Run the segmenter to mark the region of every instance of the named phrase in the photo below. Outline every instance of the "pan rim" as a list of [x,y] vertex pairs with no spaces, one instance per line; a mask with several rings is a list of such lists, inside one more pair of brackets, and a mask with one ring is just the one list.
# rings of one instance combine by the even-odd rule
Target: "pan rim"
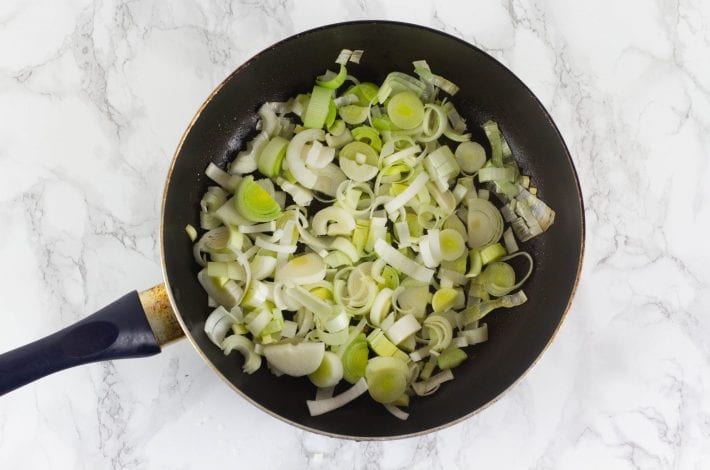
[[[334,438],[362,441],[385,441],[416,437],[439,431],[464,421],[489,407],[514,388],[524,378],[543,356],[557,336],[568,314],[576,294],[580,279],[585,250],[586,228],[584,205],[579,177],[567,145],[562,135],[550,114],[540,100],[520,78],[506,66],[482,49],[462,39],[440,30],[412,23],[377,19],[367,19],[326,24],[287,37],[258,52],[239,66],[217,85],[200,106],[181,136],[168,168],[162,197],[159,235],[161,268],[168,298],[178,321],[188,340],[207,365],[240,396],[262,411],[279,420],[306,431]],[[404,26],[438,35],[457,42],[484,56],[494,67],[498,67],[512,76],[543,112],[544,118],[557,135],[572,170],[579,205],[581,229],[580,254],[573,286],[566,306],[552,334],[543,348],[521,374],[497,395],[478,408],[455,419],[440,425],[415,432],[386,436],[365,436],[330,432],[308,426],[285,417],[263,406],[249,397],[231,382],[212,362],[205,354],[192,336],[180,313],[173,295],[166,263],[164,235],[167,197],[175,166],[187,137],[204,110],[234,76],[265,53],[284,44],[303,36],[326,30],[357,24]]]

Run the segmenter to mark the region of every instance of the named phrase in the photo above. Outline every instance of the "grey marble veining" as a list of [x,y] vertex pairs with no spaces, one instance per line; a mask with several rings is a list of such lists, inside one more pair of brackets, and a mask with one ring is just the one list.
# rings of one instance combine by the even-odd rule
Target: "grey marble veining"
[[204,98],[232,69],[269,44],[310,27],[348,19],[383,18],[414,22],[441,29],[483,48],[518,74],[549,109],[569,145],[582,182],[588,227],[584,270],[575,303],[555,342],[525,378],[500,400],[472,418],[435,434],[400,441],[359,443],[332,439],[298,430],[267,415],[235,396],[184,342],[146,360],[96,364],[57,374],[0,399],[0,467],[73,469],[302,468],[404,469],[533,468],[537,469],[652,468],[702,469],[710,466],[710,258],[706,234],[710,226],[710,171],[710,4],[704,0],[562,1],[287,1],[40,1],[6,0],[0,3],[0,207],[1,311],[0,350],[18,346],[82,317],[127,291],[160,282],[157,233],[164,174],[181,133]]

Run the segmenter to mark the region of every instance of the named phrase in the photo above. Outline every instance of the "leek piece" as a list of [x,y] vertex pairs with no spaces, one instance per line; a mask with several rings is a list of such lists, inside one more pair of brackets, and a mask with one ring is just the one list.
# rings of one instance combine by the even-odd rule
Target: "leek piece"
[[517,176],[514,168],[510,167],[485,167],[478,170],[478,179],[481,183],[490,181],[501,182],[514,182]]
[[347,346],[342,355],[343,377],[346,381],[353,384],[361,378],[365,376],[365,372],[368,361],[368,354],[369,354],[366,337],[362,332]]
[[417,193],[423,189],[430,178],[426,172],[422,172],[417,176],[407,188],[394,198],[385,204],[385,209],[390,215],[405,205],[415,197]]
[[[333,122],[333,124],[327,128],[329,132],[332,137],[339,137],[343,135],[347,129],[346,124],[340,119],[338,119]],[[338,147],[335,145],[327,144],[332,147]],[[326,141],[327,143],[327,138]]]
[[388,357],[392,356],[404,359],[408,358],[408,355],[400,350],[388,339],[380,328],[376,328],[367,336],[367,340],[370,347],[378,356]]
[[427,396],[436,391],[442,383],[453,380],[454,376],[450,369],[447,369],[436,375],[423,382],[416,382],[412,384],[413,391],[419,396]]
[[468,325],[479,321],[494,309],[501,308],[512,308],[521,305],[527,301],[527,297],[522,290],[514,293],[505,295],[494,300],[472,304],[463,311],[464,325]]
[[460,365],[468,356],[461,348],[451,347],[444,350],[440,354],[437,359],[437,364],[440,369],[444,370],[451,369]]
[[[306,167],[305,162],[301,157],[304,146],[309,142],[316,140],[323,140],[325,133],[320,129],[311,129],[302,131],[295,135],[291,140],[287,149],[285,160],[285,164],[288,165],[288,169],[296,180],[305,187],[311,189],[315,186],[318,176],[315,172]],[[289,190],[281,183],[282,188],[287,192]]]
[[354,94],[358,99],[358,104],[361,106],[367,106],[377,97],[377,93],[379,89],[378,85],[368,82],[363,82],[356,85],[347,90],[344,94]]
[[441,260],[448,261],[453,261],[461,257],[465,253],[466,249],[465,243],[463,237],[458,231],[451,229],[445,229],[440,232],[439,237]]
[[213,310],[207,318],[204,325],[204,330],[209,339],[216,345],[221,347],[223,341],[230,329],[235,319],[224,307],[220,306]]
[[356,141],[348,144],[339,151],[339,159],[345,158],[350,160],[357,161],[358,153],[364,157],[365,160],[357,163],[364,164],[377,165],[378,159],[378,152],[369,144],[362,142]]
[[194,242],[197,238],[197,232],[193,225],[188,224],[187,226],[186,224],[185,230],[188,235],[190,239],[190,240]]
[[403,91],[391,97],[387,106],[387,113],[393,124],[402,129],[411,129],[415,128],[421,124],[424,116],[424,106],[417,95],[410,91]]
[[410,397],[406,393],[402,395],[391,404],[391,405],[399,407],[408,407],[410,402]]
[[483,263],[481,258],[480,249],[472,249],[469,253],[469,261],[470,267],[466,277],[475,277],[479,275],[482,269]]
[[367,126],[362,126],[352,129],[351,133],[355,141],[363,142],[367,144],[372,147],[375,151],[380,152],[382,146],[382,142],[380,138],[379,132],[375,129],[371,127]]
[[507,294],[512,291],[515,285],[515,272],[509,264],[501,261],[497,261],[487,265],[486,268],[481,275],[481,281],[484,287],[489,294],[498,297]]
[[268,345],[263,348],[264,355],[270,364],[285,374],[296,377],[304,376],[312,373],[320,366],[325,352],[325,344],[321,342],[302,342],[298,343],[283,343]]
[[322,129],[324,125],[329,112],[330,104],[332,100],[332,90],[318,85],[313,87],[313,88],[303,121],[303,125],[305,128]]
[[404,255],[395,249],[384,240],[377,239],[374,246],[376,253],[388,263],[392,267],[423,283],[429,283],[434,275],[434,270],[425,267],[408,258]]
[[450,288],[442,288],[435,292],[432,298],[432,307],[435,313],[439,313],[447,311],[454,307],[457,295],[456,289]]
[[398,345],[403,342],[406,338],[410,337],[421,329],[421,326],[417,320],[412,314],[408,314],[397,320],[386,330],[386,334],[393,344]]
[[451,324],[444,315],[437,314],[435,315],[431,315],[424,320],[423,327],[428,335],[430,348],[434,351],[441,351],[449,346],[451,342],[453,329]]
[[478,344],[484,342],[488,340],[488,329],[487,324],[483,324],[481,327],[469,329],[464,330],[459,333],[459,337],[463,337],[466,341],[467,345],[473,345]]
[[311,223],[313,229],[313,233],[318,236],[325,235],[335,236],[336,235],[348,235],[355,229],[356,225],[354,217],[344,209],[336,206],[331,206],[323,209],[315,214]]
[[471,248],[480,248],[498,241],[502,235],[503,231],[503,220],[500,212],[491,202],[477,198],[468,200],[467,226],[468,230],[468,243]]
[[324,280],[326,273],[326,267],[321,257],[314,253],[307,253],[300,256],[295,257],[284,265],[276,269],[274,278],[275,282],[286,283],[294,285],[299,285],[310,284]]
[[460,170],[453,154],[447,145],[438,148],[434,151],[426,156],[424,160],[424,167],[439,190],[443,192],[448,190],[449,181],[459,174]]
[[338,114],[341,118],[346,124],[355,125],[360,124],[366,121],[369,113],[368,111],[368,107],[364,106],[352,105],[346,105],[338,108]]
[[472,174],[481,169],[486,161],[486,155],[485,150],[478,142],[468,141],[458,145],[455,151],[455,157],[459,166],[464,173]]
[[266,222],[274,220],[281,215],[281,210],[278,204],[261,185],[254,181],[253,176],[247,176],[242,181],[237,191],[236,198],[236,207],[240,214],[247,219],[253,222]]
[[236,293],[227,289],[222,285],[219,284],[217,279],[208,276],[206,268],[204,269],[197,274],[198,280],[209,297],[216,301],[220,305],[228,309],[230,309],[236,305],[241,299],[243,292],[238,292]]
[[341,64],[339,70],[337,74],[329,71],[321,77],[316,80],[316,85],[332,90],[334,90],[340,87],[345,81],[347,74],[347,70],[345,66]]
[[480,250],[481,262],[484,266],[500,259],[506,255],[505,248],[499,243],[495,243],[485,247]]
[[260,368],[262,361],[261,356],[255,353],[254,347],[254,343],[244,336],[238,335],[231,335],[222,341],[220,346],[225,355],[229,355],[233,350],[237,350],[244,358],[244,363],[242,369],[246,374],[252,374]]
[[339,357],[334,352],[326,351],[323,356],[321,363],[316,370],[308,375],[309,380],[316,386],[322,388],[335,386],[343,377],[343,365]]
[[306,402],[311,416],[317,416],[332,411],[341,407],[357,398],[361,395],[368,391],[368,386],[365,379],[361,378],[356,384],[344,392],[329,399],[317,400],[309,400]]
[[383,282],[379,287],[382,288],[388,288],[392,290],[396,289],[399,285],[400,281],[399,276],[396,269],[395,269],[390,266],[384,266],[381,275]]
[[388,288],[383,288],[376,296],[371,306],[369,315],[370,321],[373,325],[379,326],[390,311],[393,290]]
[[503,165],[502,159],[501,140],[501,136],[499,128],[496,122],[489,120],[482,125],[484,131],[489,141],[491,148],[491,161],[493,165],[499,167]]
[[282,162],[286,154],[286,151],[289,141],[279,136],[275,136],[269,141],[259,155],[257,161],[258,170],[264,175],[270,177],[275,177],[280,173]]
[[329,129],[334,125],[337,115],[337,109],[334,100],[331,99],[329,103],[329,107],[327,117],[326,115],[325,125],[327,129]]
[[381,403],[390,403],[396,400],[405,392],[407,385],[409,373],[409,369],[405,361],[392,357],[375,357],[368,362],[365,376],[370,394],[373,399]]

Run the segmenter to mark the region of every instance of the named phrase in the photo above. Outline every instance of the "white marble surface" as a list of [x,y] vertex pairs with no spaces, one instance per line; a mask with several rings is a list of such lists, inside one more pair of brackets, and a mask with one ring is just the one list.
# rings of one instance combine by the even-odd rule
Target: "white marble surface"
[[0,4],[0,314],[0,351],[15,347],[76,320],[131,289],[151,286],[161,280],[157,239],[160,200],[166,168],[181,133],[204,97],[233,69],[257,51],[296,32],[326,23],[359,18],[388,18],[420,23],[448,31],[490,52],[520,76],[548,107],[571,148],[586,198],[588,233],[585,265],[577,298],[557,340],[524,380],[502,399],[471,419],[433,435],[392,442],[354,443],[314,435],[283,424],[236,397],[184,342],[146,360],[98,364],[61,372],[0,399],[0,468],[51,469],[336,468],[377,469],[532,468],[545,469],[710,468],[710,256],[707,248],[710,202],[710,3],[704,0],[569,1],[565,0],[449,1],[175,1],[3,0]]

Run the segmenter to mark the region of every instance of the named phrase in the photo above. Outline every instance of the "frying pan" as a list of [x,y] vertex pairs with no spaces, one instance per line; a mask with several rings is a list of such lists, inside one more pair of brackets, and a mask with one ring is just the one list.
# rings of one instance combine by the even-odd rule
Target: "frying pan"
[[[203,104],[184,133],[167,175],[160,228],[162,263],[165,284],[141,293],[133,292],[78,323],[45,338],[0,356],[0,395],[58,370],[89,362],[151,355],[160,352],[161,346],[185,335],[210,367],[241,396],[268,413],[301,428],[333,436],[358,439],[398,438],[433,431],[461,420],[494,401],[515,383],[533,364],[552,341],[568,309],[577,284],[582,261],[584,237],[583,207],[579,184],[568,150],[552,119],[532,92],[511,72],[483,51],[453,36],[421,26],[384,21],[360,21],[325,26],[290,37],[255,55],[223,81]],[[525,288],[530,300],[522,306],[488,315],[489,341],[471,348],[470,359],[454,371],[457,379],[442,386],[436,394],[412,400],[409,420],[399,421],[365,395],[337,411],[318,417],[310,417],[304,402],[314,396],[315,389],[306,378],[275,377],[263,367],[253,375],[243,374],[238,354],[226,356],[210,342],[202,330],[208,311],[206,295],[196,280],[198,267],[193,261],[191,243],[183,229],[188,223],[198,227],[199,200],[210,183],[203,172],[210,160],[223,167],[255,132],[256,110],[265,101],[280,101],[311,88],[315,77],[321,74],[343,48],[365,50],[363,61],[349,70],[361,79],[379,83],[390,70],[410,71],[412,60],[426,59],[434,71],[462,87],[453,100],[478,142],[488,144],[478,126],[490,118],[498,122],[525,174],[530,174],[542,197],[556,212],[556,223],[545,233],[524,244],[535,260],[535,269]]]

